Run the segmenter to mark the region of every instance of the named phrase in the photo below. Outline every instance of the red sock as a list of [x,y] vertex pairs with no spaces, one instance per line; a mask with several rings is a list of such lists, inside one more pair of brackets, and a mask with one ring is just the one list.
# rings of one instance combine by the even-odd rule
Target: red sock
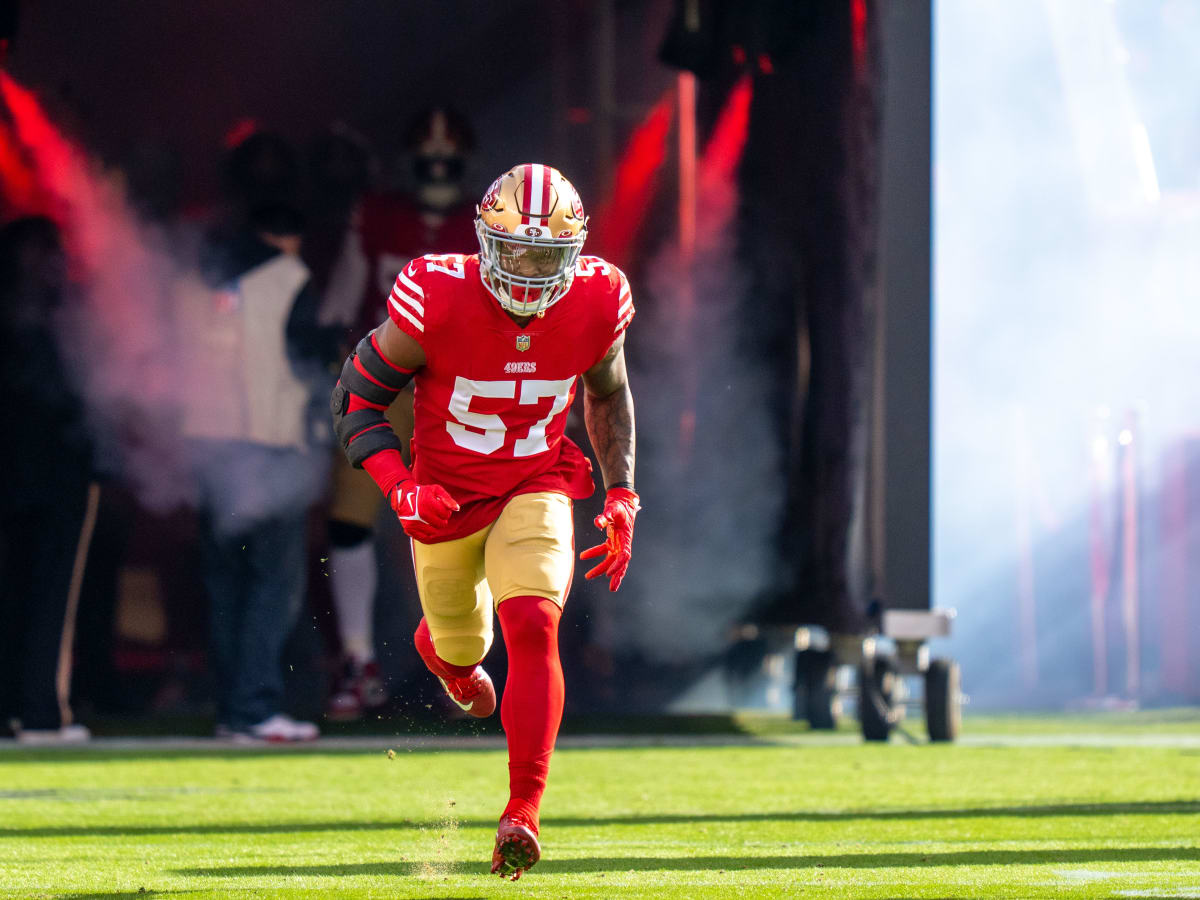
[[510,799],[503,815],[516,815],[526,820],[536,833],[538,828],[540,800],[545,789],[550,760],[562,716],[565,694],[564,682],[558,650],[558,625],[562,610],[552,601],[541,597],[523,596],[506,599],[500,604],[498,613],[508,654],[509,668],[501,706],[501,716],[509,748]]
[[425,618],[423,616],[414,635],[414,643],[419,654],[430,671],[441,678],[448,679],[469,676],[474,670],[476,665],[464,666],[454,665],[443,660],[437,656]]

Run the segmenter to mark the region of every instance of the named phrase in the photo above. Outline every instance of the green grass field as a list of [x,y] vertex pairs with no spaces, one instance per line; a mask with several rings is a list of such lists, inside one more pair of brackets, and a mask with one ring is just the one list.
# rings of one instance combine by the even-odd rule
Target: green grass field
[[1200,712],[1033,718],[968,718],[960,745],[862,745],[851,732],[811,736],[780,720],[752,724],[759,737],[704,737],[702,746],[581,746],[573,739],[557,753],[543,814],[543,861],[515,885],[486,874],[495,819],[505,800],[505,757],[492,738],[483,749],[421,749],[381,739],[361,748],[323,747],[272,751],[158,747],[0,752],[0,895],[40,897],[208,896],[541,897],[1200,897]]

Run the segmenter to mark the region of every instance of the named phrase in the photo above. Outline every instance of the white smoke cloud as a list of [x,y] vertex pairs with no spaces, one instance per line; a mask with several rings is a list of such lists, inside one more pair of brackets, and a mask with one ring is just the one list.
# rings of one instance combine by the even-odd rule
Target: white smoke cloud
[[630,338],[637,364],[630,370],[638,421],[637,479],[644,507],[638,522],[634,559],[621,592],[612,599],[621,604],[620,641],[653,659],[671,662],[694,660],[726,647],[730,629],[778,578],[775,546],[783,508],[782,454],[767,409],[769,375],[763,361],[735,354],[748,277],[736,258],[737,192],[733,165],[702,171],[697,202],[697,232],[694,256],[688,260],[674,244],[663,248],[648,267],[639,315]]
[[[199,336],[187,331],[188,308],[219,303],[217,293],[204,286],[195,270],[194,240],[184,241],[140,220],[128,199],[121,174],[104,169],[56,126],[33,95],[3,74],[3,103],[15,140],[63,230],[76,292],[57,327],[63,356],[77,371],[104,467],[114,468],[147,508],[159,511],[197,502],[196,450],[188,445],[183,424],[188,411],[223,384],[217,361],[195,351]],[[294,471],[261,465],[230,468],[226,488],[215,492],[230,515],[248,518],[273,514],[282,492],[260,490],[266,470],[277,483],[296,485],[292,494],[310,498],[319,488],[326,465],[313,459],[287,462]]]
[[[1183,114],[1200,100],[1194,54],[1159,52],[1175,31],[1193,36],[1178,15],[1199,26],[1194,5],[1165,2],[1126,5],[1089,1],[990,0],[974,4],[937,3],[935,78],[935,591],[938,604],[960,608],[955,653],[965,661],[973,695],[1012,702],[1036,699],[1021,688],[1017,595],[1020,529],[1030,530],[1043,696],[1085,693],[1092,683],[1088,620],[1090,491],[1096,438],[1114,443],[1130,412],[1134,414],[1143,503],[1161,486],[1162,452],[1200,422],[1200,358],[1193,351],[1200,337],[1200,211],[1193,168],[1198,135]],[[1191,140],[1192,186],[1180,191],[1179,144]]]

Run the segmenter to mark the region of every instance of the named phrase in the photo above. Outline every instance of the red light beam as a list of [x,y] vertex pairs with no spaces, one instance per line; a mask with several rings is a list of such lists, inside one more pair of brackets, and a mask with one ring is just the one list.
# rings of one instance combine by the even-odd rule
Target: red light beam
[[732,180],[743,153],[748,133],[750,106],[753,94],[752,81],[749,74],[744,74],[736,83],[725,103],[713,131],[704,149],[700,163],[699,178],[701,192],[716,184]]
[[665,161],[674,100],[672,89],[668,89],[633,132],[617,167],[612,194],[596,216],[598,231],[596,243],[604,256],[619,265],[627,264],[629,250],[652,203],[657,189],[656,176]]

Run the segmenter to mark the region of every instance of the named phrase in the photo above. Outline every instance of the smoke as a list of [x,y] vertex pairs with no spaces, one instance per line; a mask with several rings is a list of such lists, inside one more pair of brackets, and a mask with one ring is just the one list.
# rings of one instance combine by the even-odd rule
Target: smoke
[[[63,355],[76,368],[99,449],[101,468],[117,471],[146,507],[159,511],[196,501],[195,461],[184,436],[186,418],[221,384],[215,361],[190,351],[197,335],[186,333],[187,310],[213,305],[213,292],[201,285],[193,260],[173,252],[163,231],[138,220],[117,173],[107,172],[57,128],[33,94],[0,71],[0,121],[0,175],[9,212],[48,214],[60,224],[67,250],[72,284],[78,294],[65,306],[63,320],[55,324]],[[242,515],[271,514],[270,503],[253,486],[254,473],[226,492]],[[306,468],[290,475],[304,486],[314,479]]]
[[737,166],[745,140],[751,87],[747,78],[736,86],[704,151],[698,173],[696,246],[692,255],[673,243],[661,249],[649,266],[642,294],[641,317],[629,340],[635,351],[631,372],[638,419],[638,482],[643,501],[632,566],[617,600],[623,603],[620,641],[652,659],[669,662],[691,660],[726,647],[729,629],[770,583],[775,571],[774,546],[782,510],[781,451],[775,441],[765,405],[767,372],[755,358],[734,355],[748,278],[736,259]]
[[[960,609],[954,653],[965,661],[973,697],[1008,703],[1079,697],[1094,689],[1091,614],[1093,511],[1111,505],[1118,446],[1136,451],[1143,530],[1152,523],[1165,453],[1198,425],[1200,301],[1200,204],[1196,199],[1196,126],[1184,116],[1200,102],[1195,55],[1175,47],[1200,25],[1194,5],[1165,2],[1134,4],[992,0],[965,8],[948,2],[937,4],[935,111],[935,590],[938,603]],[[1158,556],[1144,553],[1141,617],[1152,615]],[[1116,530],[1102,528],[1103,566],[1114,565]],[[1154,642],[1143,632],[1145,666],[1154,668]],[[1125,691],[1116,679],[1107,689]]]

